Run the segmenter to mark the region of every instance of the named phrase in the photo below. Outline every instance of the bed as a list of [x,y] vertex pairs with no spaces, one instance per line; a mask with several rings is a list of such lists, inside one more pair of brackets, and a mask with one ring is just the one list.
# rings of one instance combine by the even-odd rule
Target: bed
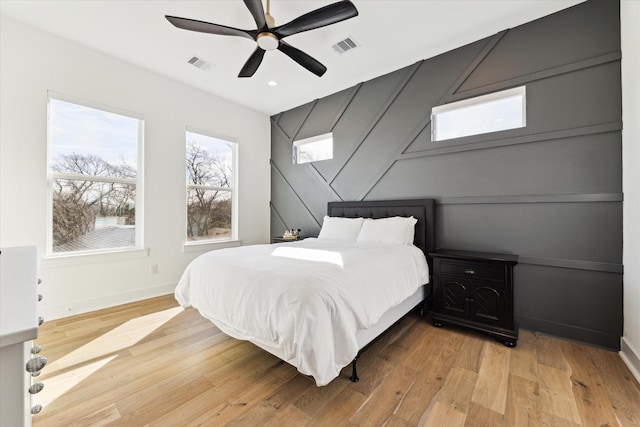
[[[193,307],[225,333],[235,338],[249,341],[297,368],[303,374],[312,376],[318,386],[326,385],[339,375],[342,368],[352,364],[351,381],[358,381],[356,362],[365,348],[395,323],[416,307],[422,308],[431,292],[429,281],[431,261],[427,254],[435,248],[434,229],[434,202],[430,199],[354,202],[330,202],[319,236],[289,243],[245,246],[208,252],[195,259],[185,270],[175,290],[176,299],[184,307]],[[395,234],[381,234],[381,230],[393,230]]]

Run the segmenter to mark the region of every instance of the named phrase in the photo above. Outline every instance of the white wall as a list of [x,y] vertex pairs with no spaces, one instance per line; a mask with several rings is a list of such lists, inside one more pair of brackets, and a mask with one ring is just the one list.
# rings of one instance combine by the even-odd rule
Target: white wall
[[[45,256],[47,221],[46,139],[47,90],[53,91],[141,114],[145,119],[144,217],[145,251],[137,256],[125,255],[78,257],[71,259],[40,259],[41,292],[44,297],[40,308],[46,318],[55,318],[171,292],[185,267],[200,251],[183,251],[185,215],[184,131],[186,125],[236,139],[239,145],[239,237],[244,244],[265,243],[269,240],[270,154],[270,128],[268,116],[55,36],[2,16],[0,31],[0,247],[37,245],[39,256]],[[158,274],[150,275],[150,264],[158,264]]]
[[640,92],[640,47],[637,42],[640,38],[640,2],[633,0],[621,0],[621,6],[623,114],[623,188],[624,194],[623,225],[624,303],[624,330],[621,342],[621,356],[640,382],[640,166]]

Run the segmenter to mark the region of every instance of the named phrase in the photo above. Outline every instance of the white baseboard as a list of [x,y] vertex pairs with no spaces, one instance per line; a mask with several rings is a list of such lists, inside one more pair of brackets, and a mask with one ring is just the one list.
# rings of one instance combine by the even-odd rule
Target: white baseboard
[[621,349],[619,355],[630,370],[638,382],[640,383],[640,353],[637,352],[626,339],[625,337],[621,337]]
[[87,300],[71,302],[67,304],[57,306],[43,307],[39,309],[39,315],[46,320],[53,320],[93,311],[128,303],[169,294],[173,293],[177,284],[173,282],[146,288],[139,289],[128,292]]

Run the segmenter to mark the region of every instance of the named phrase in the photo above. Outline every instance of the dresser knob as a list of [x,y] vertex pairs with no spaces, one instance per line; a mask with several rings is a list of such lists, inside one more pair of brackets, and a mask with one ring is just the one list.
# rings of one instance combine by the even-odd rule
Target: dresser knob
[[38,326],[42,325],[44,322],[44,318],[40,316],[38,318]]
[[39,277],[37,280],[37,284],[39,285],[43,282],[42,281]]
[[41,294],[38,294],[38,302],[42,301],[43,297]]
[[44,386],[44,383],[42,382],[37,382],[30,386],[29,391],[30,394],[36,394],[43,390]]
[[37,404],[31,407],[31,414],[34,415],[40,413],[43,408],[41,404]]
[[34,345],[31,349],[31,353],[34,354],[35,354],[39,353],[42,349],[43,348],[39,345]]
[[31,358],[26,364],[26,370],[31,373],[33,373],[39,371],[47,364],[47,360],[46,357],[42,356],[36,356],[38,357]]

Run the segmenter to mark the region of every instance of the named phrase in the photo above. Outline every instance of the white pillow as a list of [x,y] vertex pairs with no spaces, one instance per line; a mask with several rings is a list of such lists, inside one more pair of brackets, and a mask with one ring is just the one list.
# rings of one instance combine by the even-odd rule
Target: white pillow
[[414,240],[415,228],[417,221],[414,217],[395,217],[376,219],[366,219],[363,224],[357,239],[358,242],[374,242],[396,244],[412,245]]
[[341,240],[356,241],[357,238],[364,220],[363,218],[349,218],[324,216],[322,227],[318,236],[318,239],[330,239]]

